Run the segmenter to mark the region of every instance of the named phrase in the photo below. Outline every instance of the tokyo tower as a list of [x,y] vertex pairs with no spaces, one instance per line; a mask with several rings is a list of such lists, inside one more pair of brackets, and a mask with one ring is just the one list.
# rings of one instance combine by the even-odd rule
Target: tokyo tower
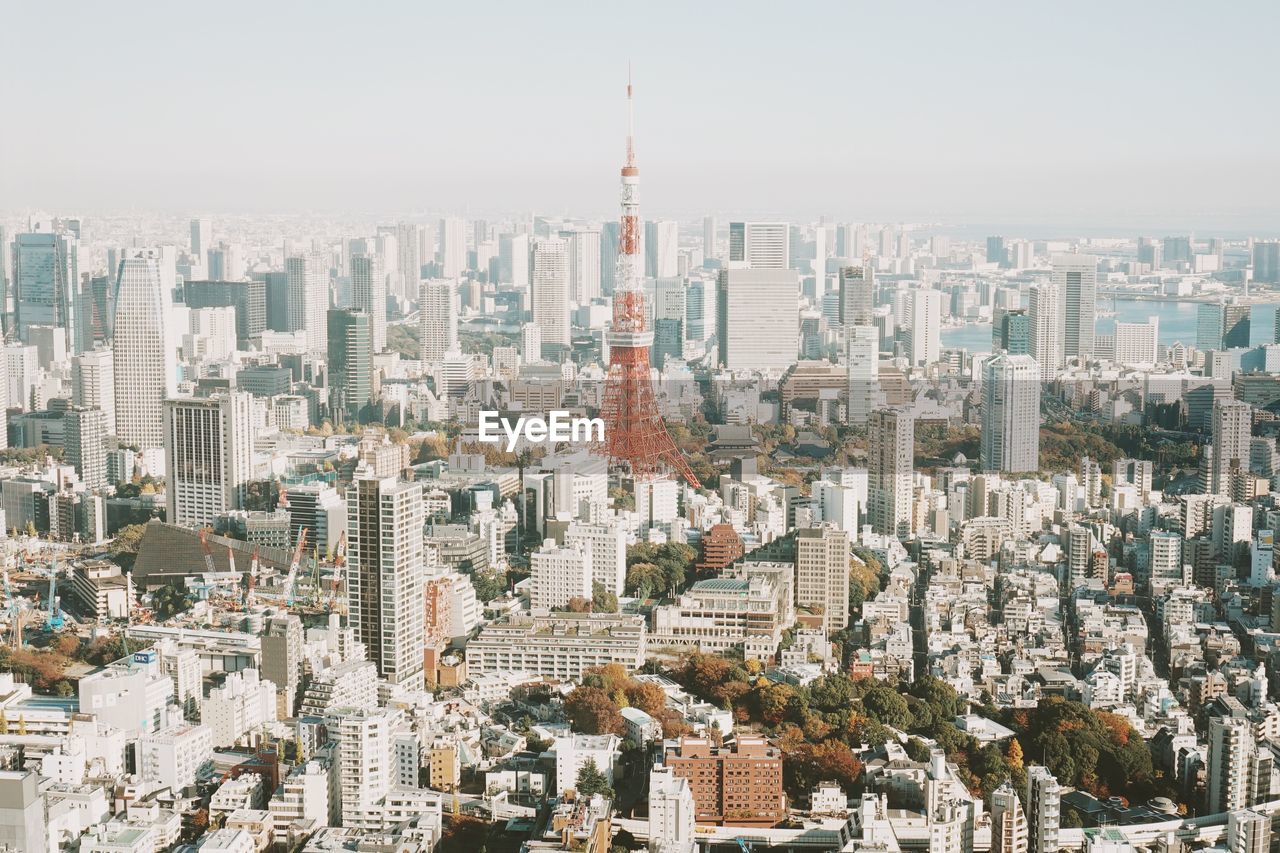
[[643,261],[639,253],[640,223],[638,202],[639,172],[635,158],[631,81],[627,79],[628,129],[625,164],[621,171],[621,213],[616,284],[613,299],[613,322],[607,337],[610,353],[609,370],[604,391],[602,415],[606,425],[604,451],[611,464],[628,468],[637,482],[661,479],[673,470],[695,488],[700,484],[674,443],[659,414],[650,370],[649,353],[654,337],[647,325],[642,277]]

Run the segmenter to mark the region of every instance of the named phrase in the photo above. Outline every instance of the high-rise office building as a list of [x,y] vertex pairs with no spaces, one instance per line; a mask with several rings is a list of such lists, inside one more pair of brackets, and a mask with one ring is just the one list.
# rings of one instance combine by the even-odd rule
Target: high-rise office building
[[169,295],[163,289],[157,253],[150,250],[132,250],[120,261],[114,325],[115,335],[112,351],[116,424],[116,434],[122,443],[144,449],[161,448],[165,442],[162,409],[163,401],[174,394],[176,387],[176,357],[168,308]]
[[558,238],[547,238],[536,241],[533,246],[531,270],[532,319],[541,329],[543,346],[569,347],[571,328],[568,259],[568,247],[566,242]]
[[268,619],[261,641],[262,655],[261,674],[263,679],[277,686],[277,718],[282,719],[292,717],[299,687],[304,674],[304,628],[299,617],[291,613],[277,613]]
[[721,271],[718,279],[716,308],[719,365],[732,370],[782,371],[797,361],[799,346],[799,278],[795,270],[771,268],[732,268]]
[[790,238],[788,222],[729,222],[729,250],[728,265],[732,268],[771,269],[786,269],[790,267]]
[[1191,236],[1169,236],[1162,239],[1163,258],[1166,263],[1176,266],[1181,263],[1191,262],[1194,254]]
[[813,608],[822,613],[824,629],[829,633],[842,630],[849,624],[849,602],[850,542],[848,532],[831,524],[813,528],[802,528],[796,532],[796,566],[795,603],[800,606]]
[[561,238],[567,241],[568,268],[570,299],[575,304],[584,305],[601,296],[601,283],[600,279],[601,263],[601,232],[599,228],[588,228],[584,227],[560,232]]
[[197,259],[203,259],[207,251],[213,248],[212,231],[211,221],[206,218],[195,218],[190,221],[190,256]]
[[1005,239],[1003,236],[990,236],[986,238],[986,259],[987,263],[993,263],[1004,266],[1007,258],[1006,252]]
[[878,257],[883,258],[893,258],[895,253],[896,243],[892,226],[883,226],[878,235]]
[[1054,853],[1059,849],[1058,838],[1060,823],[1060,807],[1061,791],[1057,780],[1046,767],[1036,765],[1027,768],[1026,812],[1030,853]]
[[116,435],[115,395],[113,355],[111,349],[96,349],[73,357],[71,379],[72,402],[73,406],[102,410],[105,420],[105,430],[108,435]]
[[369,324],[372,353],[382,353],[386,348],[387,322],[386,318],[387,294],[386,279],[378,257],[356,256],[351,259],[352,307],[366,314]]
[[1040,376],[1038,364],[1031,356],[1001,353],[987,362],[983,369],[982,404],[982,428],[980,444],[981,470],[1005,473],[1028,473],[1039,471]]
[[[528,234],[503,234],[499,240],[499,279],[501,283],[509,284],[517,291],[527,290],[529,283],[529,271],[530,263]],[[602,260],[602,283],[606,269]]]
[[1212,427],[1209,492],[1213,494],[1225,495],[1230,493],[1232,472],[1237,470],[1248,471],[1250,463],[1250,447],[1252,427],[1252,407],[1244,401],[1226,398],[1214,398],[1212,410]]
[[391,292],[401,300],[410,301],[417,298],[421,279],[426,239],[426,230],[421,224],[401,222],[395,226],[396,248],[398,255],[397,271],[399,277],[390,285],[394,288]]
[[991,820],[991,853],[1028,853],[1029,843],[1027,819],[1016,790],[1007,781],[992,793]]
[[211,280],[185,282],[183,286],[183,303],[192,309],[226,307],[235,308],[237,338],[245,348],[253,338],[258,338],[267,327],[267,285],[262,281],[232,281]]
[[869,266],[843,266],[839,273],[840,304],[839,319],[844,326],[865,325],[873,325],[873,316],[875,289],[874,270]]
[[433,279],[423,281],[420,288],[419,305],[419,334],[420,356],[424,366],[441,362],[446,354],[458,346],[458,323],[456,284],[450,280]]
[[1141,364],[1155,365],[1157,358],[1158,334],[1158,317],[1152,316],[1147,323],[1136,323],[1116,322],[1114,329],[1114,346],[1113,361],[1126,365]]
[[1251,329],[1251,305],[1238,304],[1233,301],[1222,305],[1223,322],[1222,349],[1241,348],[1246,348],[1250,345]]
[[1030,316],[1022,310],[1014,310],[1003,314],[996,330],[995,341],[999,349],[1003,350],[1012,355],[1032,355],[1031,334],[1032,325]]
[[1031,353],[1040,366],[1042,378],[1049,379],[1054,377],[1062,366],[1061,322],[1061,296],[1058,286],[1049,282],[1042,282],[1031,286],[1029,298],[1030,342]]
[[1219,303],[1202,303],[1197,306],[1197,320],[1195,346],[1202,351],[1221,349],[1224,329],[1224,317],[1223,306]]
[[347,493],[348,529],[348,558],[347,577],[351,627],[355,628],[356,638],[366,646],[368,658],[376,664],[381,678],[415,689],[423,689],[424,607],[423,515],[422,485],[399,481],[392,477],[378,479],[359,469]]
[[217,518],[229,511],[243,508],[245,491],[253,473],[253,444],[252,395],[241,392],[224,392],[208,398],[189,397],[165,400],[164,407],[167,518],[170,523],[191,526],[212,525]]
[[912,530],[912,494],[914,455],[914,419],[906,408],[885,408],[873,411],[868,421],[868,499],[870,520],[874,531],[881,534],[903,537],[910,535]]
[[620,223],[616,221],[604,222],[601,229],[601,289],[603,295],[612,296],[616,287],[619,258]]
[[678,223],[670,220],[658,220],[645,222],[645,275],[651,278],[662,278],[673,277],[679,274],[677,261],[679,252]]
[[84,307],[78,298],[80,290],[78,262],[78,241],[71,233],[40,233],[16,234],[12,252],[12,287],[15,315],[15,329],[21,341],[28,341],[30,326],[49,326],[64,330],[68,352],[78,352],[81,348],[78,336],[77,309]]
[[373,399],[372,374],[371,324],[366,313],[352,309],[331,309],[328,313],[328,358],[331,411],[336,421],[359,423]]
[[458,218],[444,218],[439,221],[438,242],[438,250],[441,275],[446,278],[457,278],[467,269],[466,230],[465,220]]
[[1253,268],[1252,281],[1260,283],[1280,283],[1280,240],[1267,240],[1265,241],[1256,241],[1253,246],[1252,261]]
[[907,354],[912,364],[927,366],[937,361],[941,354],[941,324],[942,294],[935,290],[918,289],[911,291],[910,312],[910,320],[907,331]]
[[285,258],[287,281],[288,317],[288,331],[305,331],[308,351],[314,353],[327,353],[327,314],[330,304],[328,262],[323,254],[313,252],[305,255]]
[[108,435],[106,415],[99,409],[73,406],[63,415],[64,435],[64,448],[66,461],[74,467],[86,487],[92,490],[104,487],[107,483],[106,470],[106,440]]
[[1096,316],[1097,259],[1094,255],[1074,254],[1055,254],[1052,259],[1052,278],[1059,291],[1062,308],[1062,344],[1064,361],[1076,358],[1086,359],[1093,354]]
[[702,238],[704,259],[710,259],[718,257],[717,252],[716,234],[717,230],[717,221],[715,217],[707,215],[703,217],[702,230]]

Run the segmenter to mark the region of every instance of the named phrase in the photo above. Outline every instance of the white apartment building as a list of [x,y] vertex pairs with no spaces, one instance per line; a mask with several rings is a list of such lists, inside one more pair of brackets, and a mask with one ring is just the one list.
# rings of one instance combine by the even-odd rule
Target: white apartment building
[[564,537],[567,545],[579,545],[590,557],[592,583],[600,583],[605,590],[620,596],[624,593],[626,570],[626,551],[628,539],[627,530],[619,520],[607,520],[596,523],[575,522],[569,525]]
[[542,345],[553,344],[568,346],[570,342],[570,287],[568,253],[568,243],[558,238],[549,238],[536,241],[533,245],[531,267],[532,322],[541,329]]
[[478,676],[503,670],[524,671],[562,680],[579,680],[587,669],[617,662],[630,671],[643,665],[646,645],[646,628],[643,616],[615,614],[554,613],[540,616],[514,616],[487,625],[466,646],[467,671],[471,676]]
[[574,598],[592,599],[593,564],[592,552],[582,541],[558,547],[553,539],[546,539],[541,548],[530,556],[532,589],[531,596],[531,607],[536,611],[563,608]]
[[143,734],[138,741],[139,774],[145,779],[153,780],[177,792],[195,783],[198,773],[205,763],[211,760],[214,746],[212,730],[208,726],[180,723],[152,733]]
[[202,705],[202,722],[212,730],[214,745],[219,748],[234,746],[243,738],[256,734],[263,725],[277,720],[276,687],[270,680],[261,680],[256,668],[229,674],[221,687],[214,687]]

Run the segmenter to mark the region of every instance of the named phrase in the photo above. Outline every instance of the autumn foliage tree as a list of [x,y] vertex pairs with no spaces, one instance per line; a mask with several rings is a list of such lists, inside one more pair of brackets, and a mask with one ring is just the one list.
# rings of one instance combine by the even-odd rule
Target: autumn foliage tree
[[625,733],[625,725],[618,706],[606,691],[598,687],[581,686],[574,689],[565,699],[564,710],[574,730],[588,734],[616,734],[620,736]]

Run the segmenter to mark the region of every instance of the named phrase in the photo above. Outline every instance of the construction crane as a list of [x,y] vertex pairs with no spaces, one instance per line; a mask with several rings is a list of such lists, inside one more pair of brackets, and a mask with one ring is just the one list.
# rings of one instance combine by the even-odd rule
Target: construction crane
[[245,595],[245,607],[247,612],[253,603],[257,576],[259,572],[259,553],[258,546],[255,545],[251,560]]
[[64,619],[60,607],[56,589],[57,575],[57,561],[56,556],[51,560],[50,569],[49,603],[49,614],[47,626],[50,631],[60,630],[64,624]]
[[203,552],[206,570],[210,575],[215,573],[215,568],[212,551],[208,541],[208,527],[199,529],[199,538]]
[[334,551],[330,595],[328,605],[328,612],[332,613],[337,605],[339,597],[339,585],[343,578],[347,545],[347,534],[345,529],[341,534]]
[[308,528],[304,527],[300,531],[298,541],[292,556],[288,574],[285,581],[284,598],[287,606],[294,606],[294,590],[307,537]]

